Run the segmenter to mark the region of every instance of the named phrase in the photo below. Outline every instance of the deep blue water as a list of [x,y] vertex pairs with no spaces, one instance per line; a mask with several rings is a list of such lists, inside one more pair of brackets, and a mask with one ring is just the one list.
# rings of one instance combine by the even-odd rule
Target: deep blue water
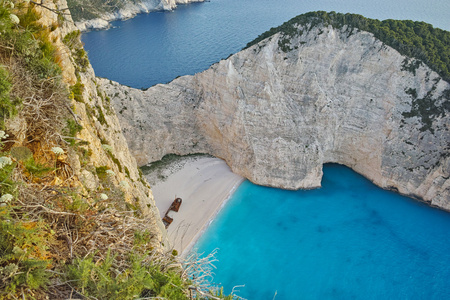
[[241,185],[197,244],[200,253],[209,253],[219,247],[214,281],[223,285],[227,294],[234,286],[243,285],[237,295],[249,299],[272,299],[277,292],[275,300],[290,299],[450,299],[450,214],[427,206],[419,202],[379,188],[348,168],[338,165],[325,165],[321,189],[305,191],[287,191],[254,185],[247,181]]
[[450,30],[450,0],[376,0],[226,0],[212,0],[210,2],[181,5],[173,12],[160,12],[140,15],[130,20],[114,22],[115,27],[107,31],[94,31],[82,35],[82,39],[88,52],[90,60],[98,76],[105,77],[136,88],[146,88],[159,83],[165,83],[181,75],[192,74],[205,70],[212,64],[242,49],[247,43],[272,27],[276,27],[295,16],[310,11],[320,10],[356,13],[372,18],[383,19],[393,18],[398,19],[409,19],[427,22],[443,29]]

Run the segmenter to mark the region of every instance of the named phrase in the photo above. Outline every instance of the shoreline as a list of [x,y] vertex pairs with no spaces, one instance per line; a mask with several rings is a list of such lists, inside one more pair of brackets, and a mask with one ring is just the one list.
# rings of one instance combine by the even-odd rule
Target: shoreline
[[111,28],[111,22],[118,21],[124,21],[135,17],[140,14],[147,14],[153,12],[172,11],[178,7],[178,5],[184,5],[194,3],[208,2],[210,0],[176,0],[171,3],[162,1],[156,5],[152,2],[148,1],[143,1],[139,3],[129,3],[124,7],[112,12],[106,12],[97,18],[89,19],[84,19],[74,22],[76,27],[83,33],[95,30],[106,30]]
[[183,257],[187,254],[194,248],[194,246],[202,235],[203,235],[220,212],[225,206],[231,198],[237,189],[245,180],[245,178],[243,178],[238,182],[237,182],[229,192],[228,197],[224,200],[222,201],[220,206],[214,213],[207,221],[204,225],[201,230],[197,232],[197,233],[191,241],[184,249],[179,255]]
[[170,244],[169,248],[177,250],[180,256],[186,255],[192,248],[236,190],[245,179],[238,175],[234,174],[223,160],[208,156],[188,156],[179,158],[167,164],[162,168],[150,171],[145,176],[152,186],[152,191],[162,219],[175,197],[180,197],[182,201],[179,211],[169,213],[174,221],[167,227],[167,237]]

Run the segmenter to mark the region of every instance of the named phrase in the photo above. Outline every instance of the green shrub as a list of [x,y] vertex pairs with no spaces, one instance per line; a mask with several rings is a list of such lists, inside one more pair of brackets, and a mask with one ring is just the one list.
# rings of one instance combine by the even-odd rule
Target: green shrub
[[97,112],[98,110],[98,114],[97,118],[99,122],[103,125],[107,125],[107,120],[106,122],[105,116],[101,108],[98,107]]
[[11,156],[15,158],[16,160],[21,161],[25,161],[32,157],[33,153],[32,152],[29,148],[25,147],[15,147],[11,148]]
[[165,271],[161,271],[161,266],[151,263],[145,262],[145,256],[131,252],[127,259],[127,269],[118,271],[115,263],[116,257],[108,251],[105,259],[101,261],[95,261],[93,254],[83,259],[79,258],[75,259],[72,265],[68,265],[68,280],[71,280],[81,293],[87,297],[107,299],[131,299],[145,297],[164,297],[167,299],[189,299],[184,292],[186,288],[186,284],[181,277],[179,272],[169,270]]
[[120,162],[114,155],[114,154],[108,151],[106,152],[107,154],[117,166],[119,170],[119,172],[122,172],[123,170],[122,166]]
[[71,137],[74,137],[84,128],[73,119],[67,119],[66,122],[66,126],[64,130],[62,131],[66,134]]
[[61,70],[56,61],[56,48],[49,38],[50,30],[41,26],[37,21],[40,19],[40,16],[32,6],[29,6],[26,12],[18,16],[20,20],[20,25],[25,29],[21,31],[11,31],[8,37],[13,41],[15,41],[14,47],[17,52],[17,55],[23,57],[26,64],[32,72],[40,78],[49,78],[54,77],[60,74]]
[[34,176],[38,178],[41,178],[49,174],[49,172],[53,171],[55,169],[52,167],[48,166],[44,164],[37,163],[32,156],[24,162],[24,165],[27,171]]
[[66,35],[63,39],[63,43],[67,45],[72,52],[72,55],[75,61],[77,69],[77,72],[82,71],[80,72],[85,72],[89,64],[89,60],[86,52],[83,48],[80,38],[81,33],[78,29],[67,34]]
[[[404,91],[411,97],[412,103],[410,112],[403,112],[402,116],[406,118],[417,117],[421,120],[422,126],[418,129],[422,132],[428,130],[434,135],[434,131],[433,122],[437,119],[443,117],[447,114],[450,109],[450,103],[448,100],[450,100],[450,89],[444,91],[440,96],[436,98],[434,94],[437,87],[437,81],[433,86],[431,90],[423,97],[419,99],[416,89],[409,88]],[[444,104],[440,106],[436,105],[436,102],[440,102],[442,100],[447,100]]]
[[281,49],[286,52],[291,50],[287,45],[293,35],[300,35],[304,32],[298,29],[300,24],[304,30],[310,30],[318,25],[325,26],[331,25],[336,28],[341,28],[345,25],[349,26],[348,30],[349,36],[356,30],[361,30],[373,33],[375,37],[384,43],[400,52],[401,54],[418,60],[408,65],[404,65],[405,68],[414,72],[421,60],[435,71],[447,81],[450,81],[450,32],[436,28],[427,23],[408,20],[394,20],[390,19],[381,21],[379,20],[366,18],[360,15],[347,13],[347,14],[332,12],[317,11],[299,15],[284,23],[280,27],[273,28],[257,37],[256,39],[248,43],[245,48],[251,47],[264,39],[269,37],[279,32],[283,35],[279,42]]
[[63,132],[69,136],[65,137],[64,136],[64,140],[72,147],[76,150],[78,151],[80,146],[75,137],[77,132],[81,131],[82,127],[81,125],[80,125],[75,122],[72,123],[74,123],[73,125],[71,124],[66,127]]
[[107,166],[99,166],[101,167],[96,167],[96,173],[100,180],[101,179],[105,179],[107,175],[106,171],[109,169]]
[[2,195],[8,193],[13,195],[17,192],[16,191],[17,182],[11,179],[11,175],[13,171],[16,166],[16,163],[11,163],[13,164],[2,166],[0,169],[0,190],[2,194]]
[[89,163],[91,155],[92,155],[92,149],[88,148],[82,147],[85,142],[75,143],[75,149],[76,149],[79,156],[80,162],[82,167],[86,166]]
[[10,31],[13,26],[13,24],[10,17],[11,12],[5,4],[4,6],[3,0],[0,5],[0,34],[4,34],[5,32]]
[[47,249],[49,241],[53,237],[48,232],[47,225],[42,221],[27,221],[26,219],[18,222],[13,222],[9,221],[10,208],[1,207],[2,217],[0,221],[0,297],[13,295],[23,287],[34,290],[44,286],[49,283],[50,273],[46,271],[52,261],[48,257]]
[[4,129],[4,120],[13,117],[17,112],[15,104],[11,101],[10,96],[10,92],[12,85],[10,80],[8,71],[4,68],[0,66],[0,130]]
[[84,102],[82,96],[84,90],[84,86],[80,81],[76,81],[78,82],[72,86],[71,85],[70,91],[71,89],[71,96],[75,101],[80,102]]
[[90,209],[90,205],[79,195],[75,193],[72,193],[70,199],[71,197],[71,201],[67,202],[66,205],[66,210],[72,212],[76,212],[82,214],[86,212]]
[[87,54],[87,52],[82,48],[78,48],[74,53],[74,58],[76,63],[79,68],[79,71],[86,72],[87,67],[89,66],[89,60]]
[[72,49],[79,46],[79,41],[81,34],[82,33],[78,30],[73,30],[75,31],[70,32],[64,36],[63,41],[63,43],[69,47],[71,49]]
[[134,247],[138,249],[142,246],[144,246],[150,241],[153,236],[148,230],[142,230],[144,231],[139,230],[134,232]]

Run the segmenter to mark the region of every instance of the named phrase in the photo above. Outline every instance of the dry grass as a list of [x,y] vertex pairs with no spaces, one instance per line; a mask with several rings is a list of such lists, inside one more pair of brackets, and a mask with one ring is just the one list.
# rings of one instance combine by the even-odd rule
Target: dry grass
[[48,149],[52,146],[61,142],[60,133],[61,129],[64,125],[63,120],[68,117],[68,111],[65,104],[68,100],[68,94],[59,77],[50,78],[39,80],[17,60],[11,62],[11,63],[8,69],[11,75],[13,86],[11,93],[11,98],[21,99],[22,104],[18,116],[26,121],[26,131],[27,143],[38,141],[45,144]]
[[[55,273],[49,292],[56,299],[68,298],[77,294],[75,289],[70,282],[64,282],[64,276],[57,276],[66,264],[70,264],[74,258],[82,258],[92,255],[97,262],[104,261],[108,252],[116,256],[114,267],[119,273],[130,268],[129,253],[136,245],[135,235],[152,222],[150,218],[134,217],[135,211],[121,211],[115,208],[114,200],[108,201],[102,201],[98,199],[93,199],[91,195],[80,195],[80,189],[53,185],[51,181],[35,184],[31,183],[19,186],[19,193],[13,214],[19,219],[26,219],[30,223],[42,221],[48,224],[46,236],[50,237],[46,253],[54,264],[49,271]],[[143,254],[147,253],[144,263],[160,264],[166,269],[174,262],[167,256],[151,247],[152,235],[146,235],[147,242],[140,243],[138,251]],[[14,173],[14,179],[26,182],[27,178],[19,170]]]

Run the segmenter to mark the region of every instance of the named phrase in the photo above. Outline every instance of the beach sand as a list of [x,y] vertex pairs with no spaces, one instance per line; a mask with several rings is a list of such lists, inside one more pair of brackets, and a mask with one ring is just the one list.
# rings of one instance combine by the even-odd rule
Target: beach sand
[[168,237],[171,247],[177,250],[179,254],[186,255],[199,237],[219,211],[226,201],[243,180],[241,176],[232,173],[230,169],[223,160],[217,158],[206,156],[199,156],[195,157],[185,157],[165,166],[164,169],[146,175],[146,177],[152,185],[152,189],[158,209],[162,218],[176,197],[182,198],[182,203],[178,212],[171,212],[170,215],[174,220],[167,229]]

